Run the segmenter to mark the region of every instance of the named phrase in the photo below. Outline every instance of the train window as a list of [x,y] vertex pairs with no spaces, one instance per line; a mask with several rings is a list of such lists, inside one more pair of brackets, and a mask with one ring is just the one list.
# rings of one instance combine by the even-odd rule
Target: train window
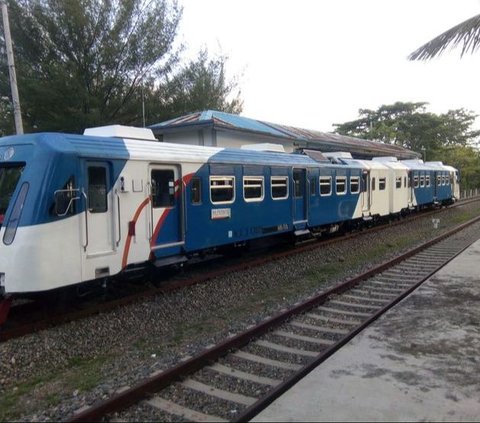
[[3,239],[4,245],[9,245],[13,242],[20,220],[29,188],[29,184],[26,182],[24,182],[21,187],[18,195],[13,204],[12,211],[9,218],[8,222],[6,223],[6,227]]
[[408,187],[407,186],[407,178],[408,177],[404,176],[404,188]]
[[88,166],[88,208],[91,213],[105,213],[108,209],[107,190],[107,168],[102,166]]
[[235,197],[234,185],[235,179],[234,177],[226,176],[211,176],[210,179],[210,196],[212,204],[231,203],[234,201]]
[[201,179],[198,177],[193,177],[191,181],[191,203],[194,204],[201,204]]
[[374,176],[371,181],[371,190],[374,191],[376,190],[376,179]]
[[421,174],[420,179],[420,187],[424,187],[425,185],[425,178],[424,174]]
[[2,165],[0,168],[0,228],[3,223],[4,217],[11,199],[19,180],[24,168],[24,165],[10,166],[6,166]]
[[431,185],[430,175],[426,175],[425,178],[425,183],[426,187],[430,187]]
[[448,173],[446,176],[445,174],[445,179],[446,185],[450,185],[450,179]]
[[288,177],[284,176],[286,177],[271,177],[271,194],[272,198],[277,200],[281,199],[285,199],[288,198]]
[[324,177],[326,176],[323,176],[319,178],[320,188],[320,195],[323,196],[331,195],[332,191],[332,179],[330,176]]
[[350,180],[350,191],[352,194],[361,192],[360,191],[360,178],[358,177],[351,177]]
[[396,180],[396,188],[399,189],[402,187],[402,177],[397,177]]
[[385,190],[386,188],[386,179],[384,176],[383,178],[379,178],[379,190]]
[[442,181],[441,185],[445,185],[445,175],[442,174]]
[[62,217],[67,215],[71,215],[75,214],[75,200],[80,200],[79,190],[74,188],[74,179],[73,174],[67,181],[64,185],[62,189],[55,191],[54,195],[55,201],[53,206],[51,209],[51,213],[54,213],[58,216]]
[[293,171],[294,191],[294,195],[296,198],[300,198],[304,196],[304,171],[302,170],[295,170]]
[[175,178],[173,170],[157,169],[151,170],[151,190],[152,204],[153,208],[170,207],[174,206],[175,188]]
[[362,186],[361,188],[362,192],[367,192],[368,188],[368,172],[364,171],[362,174]]
[[336,177],[336,194],[338,195],[342,195],[346,193],[346,177]]
[[244,177],[243,180],[244,199],[248,202],[253,201],[262,201],[264,197],[264,177]]
[[411,188],[412,186],[412,176],[409,172],[408,179],[408,188]]
[[316,184],[316,178],[312,178],[314,177],[310,178],[310,195],[315,197],[317,189]]
[[418,188],[419,186],[419,179],[418,175],[415,175],[414,178],[414,188]]

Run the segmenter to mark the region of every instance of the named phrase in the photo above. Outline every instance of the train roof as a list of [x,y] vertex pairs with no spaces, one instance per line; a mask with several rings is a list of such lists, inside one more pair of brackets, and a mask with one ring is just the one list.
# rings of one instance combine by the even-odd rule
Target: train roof
[[238,163],[248,165],[254,165],[320,167],[322,164],[307,155],[291,153],[284,153],[248,150],[249,149],[223,148],[167,143],[151,140],[92,135],[81,135],[57,133],[36,133],[25,135],[4,137],[0,139],[0,146],[23,145],[33,145],[37,148],[47,149],[60,153],[67,153],[86,158],[118,159],[127,160],[152,160],[160,162],[178,162],[231,164]]
[[440,161],[431,161],[429,162],[425,162],[429,165],[433,167],[435,167],[442,170],[451,171],[458,171],[457,169],[449,165],[442,164],[444,163]]
[[414,160],[402,160],[401,162],[405,164],[409,169],[416,170],[438,170],[438,167],[429,163],[430,162],[424,162],[424,161],[420,159],[416,159]]
[[381,170],[388,169],[388,167],[384,164],[383,163],[369,160],[353,159],[341,159],[341,161],[351,165],[356,166],[354,165],[360,166],[365,169],[372,169]]
[[381,163],[388,167],[388,168],[398,170],[405,170],[409,169],[407,165],[400,161],[395,157],[376,157],[372,159],[372,161]]

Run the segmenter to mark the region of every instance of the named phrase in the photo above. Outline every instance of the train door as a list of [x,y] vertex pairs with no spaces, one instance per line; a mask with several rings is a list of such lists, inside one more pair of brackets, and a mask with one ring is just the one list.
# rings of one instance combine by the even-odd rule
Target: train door
[[116,254],[116,235],[115,218],[117,212],[113,196],[110,163],[101,161],[86,161],[84,165],[85,172],[84,187],[82,193],[83,200],[85,205],[82,244],[83,242],[83,253],[82,276],[83,280],[88,280],[108,276],[117,271],[112,256]]
[[409,171],[408,174],[408,193],[409,191],[408,198],[408,207],[411,208],[414,206],[414,184],[413,171]]
[[361,195],[362,209],[362,213],[364,216],[369,214],[370,210],[371,200],[371,195],[370,176],[370,172],[366,170],[365,169],[362,173],[362,191]]
[[434,182],[433,181],[434,189],[433,198],[435,202],[438,198],[438,178],[439,172],[435,171],[433,174]]
[[87,259],[94,257],[111,254],[115,249],[115,238],[113,220],[113,204],[111,184],[110,169],[107,162],[87,162],[86,167],[86,183],[87,187],[86,198],[87,205],[86,210],[86,232],[87,236],[85,240],[84,247]]
[[293,185],[294,183],[293,192],[293,223],[297,229],[304,228],[307,222],[306,189],[306,169],[297,169],[293,168]]
[[450,177],[451,189],[451,193],[455,198],[455,200],[459,200],[460,198],[459,182],[459,178],[458,171],[453,171],[449,172]]
[[149,189],[150,193],[149,234],[150,243],[152,250],[160,250],[165,249],[165,255],[172,254],[179,252],[184,243],[183,206],[183,189],[181,176],[179,167],[174,165],[151,165],[149,168]]

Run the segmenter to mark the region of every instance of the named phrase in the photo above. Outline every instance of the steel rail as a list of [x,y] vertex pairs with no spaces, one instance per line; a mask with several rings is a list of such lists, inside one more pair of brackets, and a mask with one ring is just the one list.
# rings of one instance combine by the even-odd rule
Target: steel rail
[[[69,421],[74,422],[97,421],[106,415],[122,410],[137,403],[152,394],[161,390],[176,381],[202,368],[209,363],[225,355],[230,351],[238,349],[246,345],[253,339],[262,335],[296,315],[303,313],[321,304],[333,295],[343,293],[365,280],[397,264],[431,246],[457,233],[480,220],[480,216],[468,221],[441,235],[375,267],[343,283],[275,315],[265,320],[256,326],[230,338],[218,344],[164,372],[151,377],[130,388],[75,414]],[[235,421],[244,421],[250,419],[317,366],[372,322],[408,295],[422,283],[467,247],[464,248],[399,296],[382,308],[344,338],[320,354],[313,362],[308,364],[292,377],[283,382],[236,417]]]

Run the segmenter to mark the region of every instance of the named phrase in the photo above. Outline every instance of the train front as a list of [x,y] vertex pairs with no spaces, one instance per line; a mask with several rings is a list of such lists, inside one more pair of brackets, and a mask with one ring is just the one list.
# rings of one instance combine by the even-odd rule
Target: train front
[[[12,294],[21,294],[41,290],[41,269],[37,266],[42,252],[48,250],[49,246],[44,239],[39,239],[33,229],[44,225],[48,212],[45,191],[45,183],[52,171],[52,159],[55,155],[39,141],[43,136],[36,134],[13,136],[0,138],[0,325],[7,316]],[[52,261],[47,265],[52,267]],[[44,201],[39,199],[45,197]]]
[[12,137],[5,137],[0,139],[0,324],[6,317],[10,302],[8,295],[7,280],[12,271],[10,264],[13,258],[12,254],[22,254],[11,247],[15,239],[29,189],[29,183],[22,176],[27,165],[30,160],[32,151],[32,146],[28,139],[29,137],[16,136]]

